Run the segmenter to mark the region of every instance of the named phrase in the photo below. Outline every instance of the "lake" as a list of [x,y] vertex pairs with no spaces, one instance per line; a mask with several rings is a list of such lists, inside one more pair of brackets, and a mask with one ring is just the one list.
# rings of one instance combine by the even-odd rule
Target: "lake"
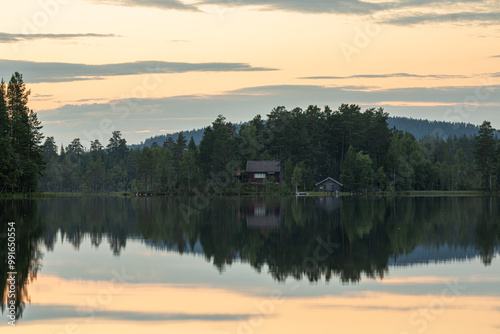
[[500,333],[500,199],[496,197],[434,197],[372,198],[338,197],[234,198],[222,197],[174,199],[169,198],[66,197],[34,200],[1,200],[0,208],[3,230],[0,234],[4,291],[2,331],[8,326],[9,285],[7,222],[15,222],[16,241],[15,262],[15,291],[16,333],[255,333],[303,333],[317,331],[360,333]]

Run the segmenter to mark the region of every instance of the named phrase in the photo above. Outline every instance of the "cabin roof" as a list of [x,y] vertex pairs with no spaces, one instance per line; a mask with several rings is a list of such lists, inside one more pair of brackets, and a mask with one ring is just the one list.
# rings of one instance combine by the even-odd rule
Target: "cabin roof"
[[246,170],[246,172],[280,172],[280,162],[278,161],[266,161],[263,160],[259,161],[247,161]]
[[329,180],[334,182],[343,187],[343,184],[336,180],[330,177],[328,177],[323,180],[317,183],[315,186],[317,186]]

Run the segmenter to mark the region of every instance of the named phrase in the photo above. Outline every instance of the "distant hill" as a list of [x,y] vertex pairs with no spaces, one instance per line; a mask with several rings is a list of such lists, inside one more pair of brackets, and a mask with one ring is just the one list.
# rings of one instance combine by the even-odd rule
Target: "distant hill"
[[[166,138],[172,137],[174,141],[177,141],[178,136],[180,132],[176,132],[171,134],[155,136],[147,139],[143,142],[139,144],[129,145],[131,149],[141,148],[145,146],[150,147],[155,142],[161,146],[168,139]],[[191,129],[193,130],[182,131],[188,142],[192,136],[194,140],[198,146],[203,136],[204,129]]]
[[413,134],[417,139],[421,139],[427,135],[436,135],[442,138],[446,138],[453,135],[460,136],[464,135],[469,136],[473,136],[477,134],[479,130],[479,126],[468,123],[456,123],[440,121],[434,121],[401,117],[389,117],[388,124],[390,128],[394,127],[399,130],[407,131]]
[[[439,137],[446,138],[453,135],[462,136],[460,135],[472,136],[478,134],[479,126],[468,123],[456,123],[440,121],[434,121],[401,117],[388,117],[388,124],[390,129],[394,128],[412,133],[417,139],[421,139],[427,135],[438,135]],[[128,146],[133,149],[146,146],[150,147],[155,141],[158,145],[162,145],[166,141],[168,137],[172,137],[176,142],[179,132],[171,134],[155,136],[147,139],[141,144],[132,145]],[[194,129],[186,131],[182,131],[188,142],[192,136],[197,145],[199,144],[203,136],[204,129]],[[500,134],[497,130],[497,135],[500,135]],[[236,125],[240,126],[241,124]]]

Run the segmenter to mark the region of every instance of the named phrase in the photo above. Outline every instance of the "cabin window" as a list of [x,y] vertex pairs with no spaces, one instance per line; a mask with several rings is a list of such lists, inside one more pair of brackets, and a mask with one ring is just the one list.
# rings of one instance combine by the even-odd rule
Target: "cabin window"
[[259,216],[264,217],[266,214],[266,207],[263,205],[259,205],[255,207],[254,212],[254,216]]
[[265,173],[255,173],[254,176],[255,179],[264,179],[266,177]]

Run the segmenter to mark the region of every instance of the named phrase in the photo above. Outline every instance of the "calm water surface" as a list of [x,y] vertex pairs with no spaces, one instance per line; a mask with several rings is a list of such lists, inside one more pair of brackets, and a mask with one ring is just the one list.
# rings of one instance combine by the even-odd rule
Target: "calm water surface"
[[411,198],[389,199],[335,198],[216,198],[204,200],[155,198],[74,198],[0,201],[0,214],[4,231],[0,231],[0,252],[2,257],[3,307],[7,298],[7,222],[16,222],[16,308],[18,318],[15,329],[8,326],[6,312],[3,308],[2,333],[6,330],[29,333],[303,333],[314,331],[361,333],[500,333],[500,224],[499,199],[490,197],[464,198]]

